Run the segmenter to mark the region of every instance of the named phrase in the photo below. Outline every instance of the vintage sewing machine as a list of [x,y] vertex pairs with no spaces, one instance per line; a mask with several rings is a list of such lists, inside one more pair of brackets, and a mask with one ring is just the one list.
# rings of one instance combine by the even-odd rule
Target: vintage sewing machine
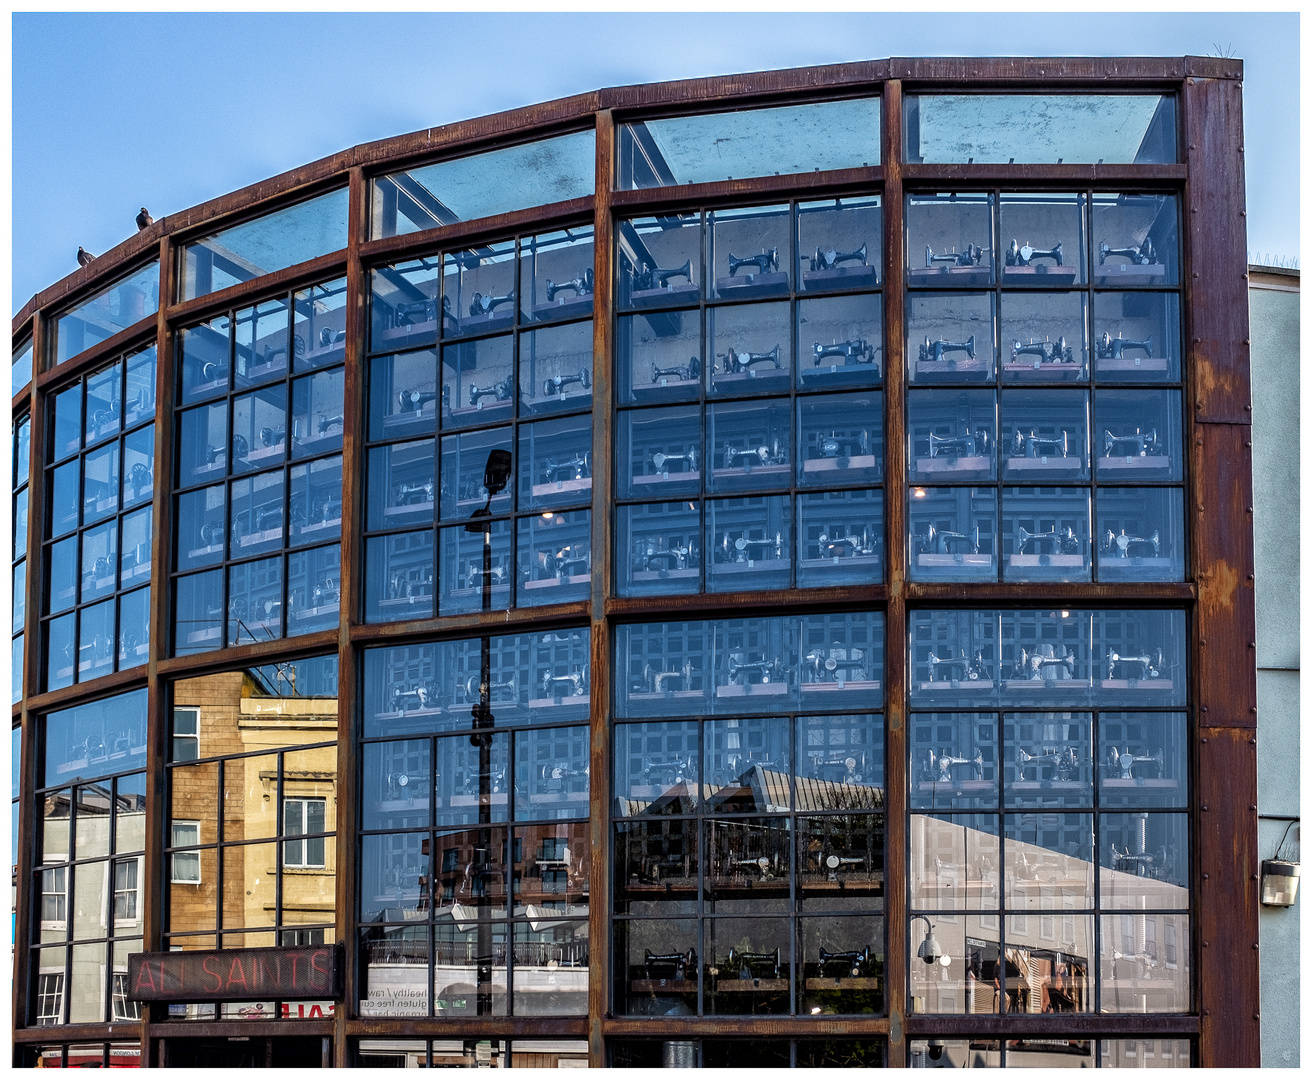
[[327,605],[340,605],[340,583],[334,579],[325,579],[312,586],[310,607],[315,608]]
[[[505,695],[502,700],[516,700],[516,677],[512,675],[504,681],[489,681],[487,685],[487,693],[489,701],[493,700],[498,691],[504,691]],[[465,695],[465,702],[476,702],[481,700],[482,688],[479,675],[475,674],[467,677],[462,687]]]
[[128,483],[135,493],[139,492],[144,488],[151,486],[153,482],[153,476],[151,470],[145,465],[141,463],[135,463],[129,472]]
[[390,700],[391,708],[395,711],[405,713],[409,708],[432,709],[439,707],[439,691],[429,683],[416,683],[404,687],[394,686],[391,691]]
[[206,382],[226,381],[229,373],[229,368],[226,363],[206,362],[201,365],[201,372],[202,380]]
[[694,758],[677,758],[661,761],[644,758],[641,776],[648,783],[669,787],[688,782],[695,782],[697,774]]
[[1027,435],[1018,428],[1014,432],[1010,449],[1013,457],[1036,459],[1052,457],[1066,458],[1069,453],[1069,434],[1064,429],[1059,435],[1045,436],[1038,436],[1033,429]]
[[548,378],[544,381],[543,388],[544,395],[549,397],[562,394],[567,386],[578,383],[585,389],[591,389],[591,372],[585,368],[581,368],[576,374],[564,374]]
[[556,552],[540,551],[536,553],[536,565],[546,578],[558,578],[563,579],[578,573],[586,574],[591,572],[591,561],[590,548],[579,551],[576,547],[567,545]]
[[878,555],[877,540],[872,538],[869,527],[865,527],[859,539],[853,536],[831,537],[823,531],[817,539],[820,558],[846,558],[862,556],[866,557]]
[[696,552],[691,546],[663,548],[654,540],[640,540],[635,543],[634,568],[639,571],[650,571],[654,568],[661,570],[682,570],[688,568],[690,559],[695,558]]
[[324,348],[344,342],[346,337],[346,330],[335,330],[330,327],[324,327],[320,330],[319,337],[319,345]]
[[1021,647],[1009,675],[1011,680],[1034,681],[1043,681],[1061,678],[1074,679],[1075,655],[1067,646],[1059,646],[1062,651],[1058,655],[1052,645],[1041,645],[1032,653]]
[[465,574],[464,587],[470,589],[481,588],[485,577],[489,579],[493,586],[499,586],[506,583],[507,577],[507,571],[503,565],[495,564],[485,570],[481,563],[471,561],[467,566]]
[[405,506],[419,504],[430,503],[434,501],[435,484],[431,479],[425,482],[412,484],[403,482],[395,489],[394,506]]
[[1053,249],[1046,251],[1037,250],[1030,245],[1028,241],[1023,245],[1019,245],[1017,241],[1013,239],[1005,256],[1006,266],[1031,266],[1034,260],[1041,259],[1051,260],[1055,266],[1063,266],[1063,254],[1062,243],[1058,242]]
[[655,954],[648,950],[644,950],[644,963],[648,979],[670,979],[682,981],[688,979],[690,972],[695,980],[698,964],[696,950],[691,948],[685,953]]
[[333,416],[323,415],[319,417],[317,428],[318,434],[323,435],[332,427],[344,427],[344,414],[338,414]]
[[205,522],[200,527],[199,534],[202,545],[206,547],[216,546],[222,543],[225,531],[225,525],[221,522]]
[[1013,341],[1011,356],[1013,362],[1024,356],[1032,356],[1036,358],[1036,364],[1074,364],[1073,351],[1062,336],[1055,342],[1047,340],[1039,341],[1032,340],[1024,345],[1018,340]]
[[755,447],[736,447],[732,444],[726,444],[724,451],[724,468],[729,469],[733,468],[741,460],[743,471],[750,471],[754,465],[787,465],[787,453],[786,448],[781,447],[779,439],[775,438],[769,445],[762,445]]
[[512,383],[509,375],[504,380],[481,388],[474,384],[469,385],[469,405],[476,407],[481,407],[482,398],[491,396],[495,401],[508,401],[512,393]]
[[516,297],[513,289],[509,293],[502,296],[485,296],[480,292],[475,292],[468,309],[469,315],[473,317],[489,315],[502,305],[512,303]]
[[930,433],[928,437],[929,443],[930,457],[954,458],[987,456],[989,454],[990,434],[986,429],[980,428],[957,435],[940,436]]
[[1078,779],[1080,762],[1075,748],[1068,745],[1063,747],[1050,746],[1040,747],[1037,753],[1030,754],[1022,747],[1017,748],[1017,767],[1020,778],[1025,779],[1026,770],[1033,770],[1034,781],[1041,781],[1043,769],[1052,769],[1052,780],[1067,781]]
[[636,291],[667,288],[670,281],[676,278],[684,278],[691,284],[691,263],[689,259],[682,267],[664,269],[648,264],[644,264],[643,268],[634,273],[632,288]]
[[591,295],[594,291],[594,270],[588,267],[579,275],[568,281],[558,283],[548,278],[545,284],[545,289],[548,303],[554,302],[558,293],[562,291],[572,292],[576,296],[582,296]]
[[[538,772],[545,790],[556,792],[562,792],[568,787],[568,781],[579,778],[588,778],[590,769],[586,767],[580,769],[560,764],[544,764]],[[568,864],[563,860],[552,860],[538,859],[539,864],[548,863],[563,869],[568,869]]]
[[778,869],[777,860],[763,855],[755,858],[743,858],[732,861],[735,866],[748,871],[754,870],[759,874],[762,881],[776,878]]
[[1160,748],[1154,755],[1137,755],[1133,753],[1128,744],[1123,751],[1114,746],[1109,750],[1108,759],[1111,768],[1119,770],[1119,778],[1124,780],[1141,779],[1135,775],[1135,766],[1153,766],[1156,771],[1156,778],[1162,778],[1164,774],[1164,752]]
[[979,529],[977,525],[970,533],[937,530],[931,524],[924,536],[913,534],[912,538],[918,549],[918,553],[929,554],[957,554],[964,553],[979,554]]
[[862,977],[863,971],[869,967],[869,949],[830,952],[819,946],[818,961],[820,975],[835,975],[834,968],[841,969],[836,977],[849,976],[855,978]]
[[930,245],[926,245],[925,268],[933,268],[941,264],[951,267],[971,267],[979,265],[982,261],[983,249],[972,244],[968,244],[966,248],[960,252],[953,251],[944,253],[934,253]]
[[591,476],[591,453],[586,451],[568,458],[547,458],[543,465],[543,481],[548,482],[560,479],[562,473],[566,474],[566,479],[583,479]]
[[1122,359],[1127,349],[1142,351],[1145,357],[1152,358],[1152,339],[1151,335],[1142,340],[1131,340],[1120,337],[1112,338],[1109,332],[1104,332],[1096,343],[1096,358],[1118,360]]
[[958,343],[953,343],[942,340],[931,341],[928,335],[919,348],[919,360],[923,362],[941,362],[948,353],[965,352],[967,359],[975,359],[975,339],[973,333],[966,342]]
[[420,580],[403,573],[394,575],[391,580],[389,588],[389,596],[393,599],[408,599],[426,597],[432,597],[432,577],[430,572]]
[[691,356],[687,366],[675,366],[663,369],[653,362],[651,381],[654,385],[662,379],[674,379],[678,381],[686,381],[699,379],[701,374],[701,361],[697,356]]
[[930,682],[946,681],[939,676],[941,668],[951,673],[947,677],[947,681],[987,681],[988,673],[981,649],[977,650],[972,658],[968,659],[964,651],[957,657],[940,657],[932,652],[929,657],[930,675]]
[[1118,535],[1109,529],[1103,536],[1102,549],[1104,553],[1110,554],[1114,551],[1119,558],[1129,558],[1131,548],[1148,547],[1154,558],[1160,557],[1161,551],[1160,533],[1157,529],[1148,537],[1128,536],[1123,529]]
[[274,428],[265,426],[261,428],[260,435],[260,439],[263,446],[270,447],[282,444],[286,439],[286,432],[285,428]]
[[868,456],[870,452],[869,432],[863,428],[855,438],[837,436],[836,431],[827,436],[820,436],[818,447],[820,459],[836,459],[840,462],[853,456]]
[[1025,549],[1032,544],[1050,547],[1049,554],[1078,554],[1080,546],[1079,541],[1072,528],[1068,527],[1058,530],[1057,528],[1045,533],[1030,533],[1022,525],[1018,530],[1017,553],[1025,553]]
[[847,647],[837,643],[828,649],[813,649],[804,656],[802,663],[803,676],[811,676],[807,681],[814,683],[842,681],[849,681],[854,677],[861,679],[869,679],[868,663],[869,659],[866,650],[854,647]]
[[731,975],[735,972],[740,980],[752,980],[760,978],[779,979],[780,952],[778,948],[770,952],[760,952],[740,951],[731,947],[725,965]]
[[729,683],[744,686],[749,685],[753,674],[759,677],[759,683],[766,684],[785,681],[784,664],[777,658],[748,661],[743,658],[744,654],[736,653],[729,656],[728,675]]
[[1137,428],[1133,433],[1116,435],[1109,430],[1104,431],[1103,449],[1105,457],[1145,457],[1151,455],[1155,456],[1163,453],[1156,428],[1144,432]]
[[644,665],[642,673],[642,684],[649,688],[649,692],[660,694],[671,692],[668,688],[668,682],[680,680],[685,690],[691,689],[692,667],[690,660],[686,660],[681,668],[673,670],[656,670],[648,663]]
[[1108,679],[1140,680],[1160,678],[1165,667],[1163,652],[1159,649],[1155,653],[1138,656],[1123,656],[1109,648],[1107,653]]
[[717,354],[717,358],[724,361],[724,374],[732,374],[751,373],[757,364],[770,363],[774,369],[781,369],[780,357],[781,353],[781,346],[777,344],[770,352],[742,352],[731,348],[725,353]]
[[834,358],[842,359],[845,365],[862,364],[872,364],[874,357],[874,347],[865,339],[857,338],[825,345],[818,342],[813,344],[812,354],[814,367],[820,367],[822,360]]
[[[420,412],[425,405],[438,399],[439,395],[436,391],[422,391],[415,388],[398,392],[398,404],[401,412]],[[447,388],[443,386],[442,399],[445,407],[447,396]]]
[[695,447],[689,447],[684,454],[668,454],[660,452],[654,452],[651,456],[652,463],[656,471],[668,475],[670,462],[683,464],[685,471],[693,472],[697,470],[697,451]]
[[1105,241],[1098,243],[1099,265],[1105,265],[1107,258],[1123,258],[1135,265],[1150,265],[1157,261],[1156,253],[1151,238],[1145,237],[1144,241],[1138,246],[1133,245],[1121,248],[1112,248]]
[[763,274],[778,270],[778,248],[774,247],[766,250],[759,254],[742,258],[736,258],[731,252],[728,256],[728,264],[731,277],[735,277],[739,269],[750,266],[756,268],[755,272]]
[[741,537],[731,540],[727,532],[722,539],[720,562],[744,562],[770,557],[772,547],[774,559],[781,559],[783,555],[782,534],[777,532],[775,538],[755,538]]
[[810,271],[832,270],[846,263],[855,263],[861,265],[867,265],[867,244],[863,242],[862,247],[850,252],[839,252],[833,249],[821,249],[817,247],[815,252],[810,258]]
[[967,766],[972,769],[975,780],[980,781],[984,780],[984,760],[980,749],[974,758],[965,758],[951,755],[946,748],[941,754],[937,755],[930,749],[927,753],[927,770],[925,774],[930,782],[950,784],[954,782],[953,769]]
[[540,683],[540,687],[545,696],[558,700],[563,697],[570,696],[578,697],[588,694],[588,670],[586,664],[582,669],[564,674],[554,674],[548,670],[544,673]]
[[[437,318],[437,303],[432,298],[398,303],[394,309],[394,315],[395,325],[399,327],[431,322],[435,322]],[[449,308],[449,298],[444,298],[444,308]]]

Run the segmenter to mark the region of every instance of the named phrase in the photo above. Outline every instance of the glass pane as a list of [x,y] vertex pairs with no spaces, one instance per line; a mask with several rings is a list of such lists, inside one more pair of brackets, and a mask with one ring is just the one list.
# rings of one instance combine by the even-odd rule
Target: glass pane
[[156,350],[153,345],[127,357],[127,380],[125,426],[130,427],[153,416],[155,411],[156,375]]
[[347,243],[348,193],[343,188],[242,224],[184,246],[181,262],[180,300],[190,300],[345,247]]
[[995,477],[996,411],[994,392],[985,390],[964,391],[914,391],[908,394],[907,413],[910,463],[913,477],[923,482],[943,482],[957,480],[989,480]]
[[[169,897],[167,921],[168,931],[175,932],[214,930],[219,903],[218,884],[218,851],[213,848],[199,850],[179,851],[169,855]],[[189,841],[195,834],[179,834],[176,823],[171,831],[170,841],[176,846]],[[203,947],[212,948],[212,939],[208,939]]]
[[993,613],[964,611],[946,612],[925,611],[911,613],[910,678],[912,700],[925,707],[956,705],[972,708],[989,703],[996,696],[998,623]]
[[1094,377],[1101,383],[1130,383],[1173,382],[1180,380],[1180,320],[1177,294],[1136,291],[1100,293],[1096,295],[1094,317]]
[[[699,942],[698,923],[694,920],[659,919],[655,920],[625,920],[614,924],[614,993],[617,1012],[626,1015],[693,1015],[697,1010],[697,987],[701,969],[697,947]],[[695,1055],[695,1043],[680,1043],[679,1047]]]
[[592,314],[594,285],[592,228],[586,227],[521,238],[520,246],[521,270],[521,314],[524,320],[541,322]]
[[1002,542],[1004,554],[1004,580],[1089,581],[1090,555],[1089,530],[1089,495],[1087,489],[1079,488],[1004,488],[1002,505]]
[[1050,910],[1088,909],[1094,906],[1093,864],[1090,857],[1093,843],[1093,817],[1089,814],[1044,813],[1004,814],[1006,906],[1009,910]]
[[71,613],[49,621],[46,627],[46,690],[54,690],[73,684],[75,665],[74,660],[77,649],[75,638],[75,616]]
[[225,535],[227,531],[226,492],[224,485],[218,485],[177,496],[177,540],[175,553],[178,569],[189,569],[220,562],[223,558]]
[[789,306],[786,302],[712,308],[707,319],[708,353],[713,359],[709,375],[709,394],[717,396],[740,396],[748,394],[785,393],[792,382],[792,350]]
[[698,780],[700,773],[697,724],[693,720],[617,726],[615,730],[616,816],[691,813],[696,809],[700,787]]
[[[437,421],[438,398],[436,353],[432,349],[399,355],[375,358],[369,361],[369,439],[375,441],[385,439],[411,438],[434,432]],[[444,412],[450,401],[443,399]]]
[[1007,390],[1001,394],[1001,429],[1005,452],[1002,478],[1013,483],[1053,484],[1088,477],[1088,396],[1085,391],[1046,389],[1039,391]]
[[[50,546],[48,558],[49,590],[47,608],[47,613],[56,613],[73,607],[78,600],[79,584],[78,538],[74,536]],[[108,571],[112,577],[112,568]]]
[[14,455],[13,459],[14,471],[13,485],[16,490],[27,483],[30,469],[31,424],[29,417],[24,417],[15,424]]
[[701,569],[701,515],[696,503],[680,502],[623,506],[616,509],[618,534],[616,547],[628,556],[619,561],[617,588],[620,596],[699,592]]
[[13,352],[11,364],[11,396],[17,396],[20,391],[30,383],[33,372],[33,344],[30,339]]
[[223,477],[229,465],[227,425],[228,409],[225,401],[182,412],[179,417],[178,456],[178,480],[182,487]]
[[513,340],[509,334],[446,346],[442,350],[442,376],[443,428],[451,428],[508,421],[514,413]]
[[18,633],[24,630],[26,611],[25,605],[26,571],[27,565],[25,561],[14,567],[12,579],[12,633]]
[[21,634],[13,638],[11,645],[11,703],[21,702],[25,669],[25,636]]
[[591,320],[557,328],[538,330],[519,336],[520,387],[522,412],[540,414],[590,408],[592,403],[593,325]]
[[434,520],[436,507],[434,478],[435,468],[435,447],[432,439],[373,448],[369,452],[367,494],[366,498],[368,529],[377,530],[429,523]]
[[155,313],[159,305],[159,264],[155,260],[104,289],[57,319],[55,327],[55,364],[62,363]]
[[939,163],[1126,163],[1157,164],[1177,161],[1174,97],[1163,95],[999,94],[987,95],[909,95],[904,110],[908,161]]
[[1036,194],[1002,194],[1000,208],[1000,224],[1004,261],[1002,276],[1003,284],[1026,286],[1065,286],[1084,282],[1087,254],[1084,239],[1084,195]]
[[345,358],[346,278],[339,278],[295,293],[293,299],[293,370],[298,372],[339,363]]
[[998,493],[992,488],[937,488],[915,487],[910,490],[908,498],[908,516],[910,531],[910,577],[914,580],[996,580],[998,566],[997,549]]
[[[844,912],[882,910],[884,890],[884,818],[876,815],[842,814],[799,819],[797,839],[797,880],[798,894],[803,908],[811,911]],[[869,956],[848,958],[848,975],[853,967],[867,967],[867,974],[873,974],[875,957],[879,950],[873,950]],[[811,932],[823,934],[825,927],[820,922],[807,920]],[[808,799],[804,785],[798,784],[799,810]],[[844,803],[841,792],[835,791],[834,808],[842,807]]]
[[[438,336],[438,294],[441,277],[441,259],[431,256],[371,270],[371,324],[370,351],[405,348],[435,342]],[[444,320],[450,313],[448,301],[443,303]]]
[[119,431],[122,423],[122,367],[120,363],[115,363],[88,376],[86,382],[85,445],[91,445]]
[[362,748],[362,810],[361,827],[366,830],[383,830],[394,832],[400,829],[422,827],[429,824],[431,813],[432,782],[430,758],[430,744],[428,739],[379,743],[367,743]]
[[1186,739],[1186,716],[1178,713],[1101,713],[1098,724],[1099,797],[1101,807],[1185,807],[1188,800],[1188,781]]
[[913,293],[907,296],[907,355],[910,366],[910,381],[921,384],[992,382],[994,370],[993,295],[960,293],[937,295]]
[[388,237],[591,195],[595,184],[595,131],[589,130],[490,151],[420,167],[376,179],[373,184],[371,238]]
[[875,706],[882,701],[884,627],[882,616],[868,613],[803,616],[801,622],[801,694],[816,708]]
[[619,418],[619,445],[616,465],[618,491],[622,498],[647,498],[696,493],[700,490],[702,453],[700,411],[694,407],[624,411]]
[[[614,855],[615,890],[614,903],[616,912],[649,916],[691,914],[697,909],[698,850],[698,823],[694,820],[653,817],[615,826]],[[661,807],[652,807],[654,814],[662,813]]]
[[1093,199],[1093,240],[1097,243],[1094,271],[1094,286],[1117,287],[1127,285],[1177,284],[1179,280],[1178,198],[1173,195],[1139,194],[1098,194]]
[[1189,905],[1189,821],[1185,814],[1140,813],[1102,814],[1099,820],[1100,867],[1099,885],[1101,904],[1104,909],[1187,909]]
[[[998,816],[993,814],[913,815],[910,820],[911,903],[914,908],[926,910],[987,910],[999,907],[1001,882]],[[947,941],[942,941],[945,955],[950,955]],[[912,962],[913,972],[922,965]],[[918,939],[918,934],[913,933],[913,943]]]
[[787,919],[753,918],[716,918],[704,922],[705,944],[708,963],[705,1008],[709,1014],[770,1014],[787,1013],[790,1007],[791,959],[790,925]]
[[[1092,658],[1090,644],[1090,618],[1087,612],[1047,610],[1003,612],[1001,618],[1001,661],[1003,698],[1024,706],[1079,706],[1087,700],[1090,672],[1086,665]],[[1080,730],[1081,745],[1077,753],[1078,779],[1082,792],[1091,784],[1089,737],[1086,723]],[[1034,734],[1039,738],[1071,742],[1077,733],[1071,725],[1059,721],[1057,729]]]
[[[81,503],[80,460],[74,460],[53,470],[51,510],[51,536],[58,536],[69,531],[78,525]],[[27,511],[28,493],[26,489],[15,498],[15,556],[27,548]]]
[[222,641],[221,628],[223,612],[223,571],[216,570],[201,574],[187,576],[177,580],[175,594],[174,635],[174,655],[204,651],[221,647]]
[[83,427],[82,414],[82,386],[80,382],[54,395],[54,421],[51,436],[51,461],[58,461],[79,449],[82,444]]
[[816,811],[836,809],[871,810],[883,807],[884,755],[884,731],[882,717],[866,716],[801,717],[796,722],[796,797],[799,810]]
[[120,448],[117,441],[85,455],[83,462],[83,524],[99,520],[117,511],[119,507],[120,491]]
[[284,476],[280,470],[234,481],[231,488],[231,558],[241,558],[276,550],[282,546],[284,537],[285,499]]
[[826,200],[800,204],[798,210],[799,254],[802,261],[802,288],[808,292],[825,292],[875,286],[877,282],[877,268],[882,256],[882,221],[879,196]]
[[227,642],[229,646],[279,638],[283,635],[283,589],[282,558],[272,558],[238,565],[229,569],[229,588]]
[[553,514],[549,512],[519,519],[517,523],[517,553],[518,575],[517,606],[522,607],[560,603],[584,599],[589,595],[592,567],[590,511],[577,510]]
[[926,1040],[911,1040],[909,1044],[910,1068],[1001,1068],[1001,1054],[998,1042],[986,1040],[930,1038]]
[[[530,729],[517,736],[515,754],[515,816],[517,820],[584,818],[588,815],[589,769],[589,741],[587,729],[581,726],[539,730]],[[562,678],[563,688],[567,694],[572,687]],[[554,690],[553,683],[547,683],[547,690]]]
[[[82,579],[80,600],[85,602],[114,592],[117,584],[118,542],[118,521],[112,521],[104,525],[86,530],[82,538]],[[52,556],[56,554],[59,548],[68,546],[73,541],[67,541],[52,548]],[[52,572],[52,584],[57,580]]]
[[[106,1018],[106,1006],[103,989],[105,977],[106,953],[106,942],[92,944],[76,945],[71,948],[72,958],[69,1003],[69,1023],[103,1022]],[[100,1046],[96,1046],[92,1056],[98,1065],[102,1059]],[[70,1065],[76,1050],[86,1049],[70,1047]],[[103,879],[104,867],[96,867]],[[79,879],[86,876],[80,872]]]
[[1191,1003],[1191,933],[1189,916],[1185,914],[1132,914],[1102,915],[1103,955],[1100,992],[1101,1011],[1108,1013],[1155,1013],[1188,1011]]
[[446,254],[443,269],[443,337],[491,332],[508,329],[516,319],[516,248],[513,240]]
[[1000,753],[997,717],[991,713],[943,713],[914,713],[911,724],[911,806],[918,809],[990,809],[998,806]]
[[72,777],[87,777],[135,770],[144,767],[146,748],[146,692],[143,688],[48,714],[43,718],[44,758],[44,775],[38,778],[38,787],[50,786]]
[[883,580],[884,531],[882,490],[855,490],[801,495],[798,499],[799,556],[797,583],[799,587],[816,587],[841,584],[875,583]]
[[[513,447],[513,429],[507,426],[488,429],[467,434],[447,436],[441,440],[441,496],[438,514],[443,521],[459,521],[509,512],[512,504],[513,487],[508,483],[511,473],[508,467],[503,477],[499,471],[503,463],[508,466]],[[485,484],[489,479],[504,484],[499,491],[491,491]]]
[[205,324],[182,330],[179,342],[181,377],[180,405],[225,393],[230,384],[230,317],[222,314]]
[[[697,714],[706,710],[707,689],[710,684],[709,673],[714,663],[711,624],[699,622],[624,625],[617,628],[615,692],[617,716]],[[655,676],[668,672],[659,681]],[[689,748],[695,753],[695,743]]]
[[432,617],[434,610],[433,590],[434,538],[431,530],[371,538],[366,541],[365,621],[372,622],[396,621]]
[[[514,1010],[517,1015],[586,1015],[588,1008],[589,961],[588,956],[588,925],[582,921],[571,922],[552,918],[540,918],[514,927]],[[535,1063],[573,1060],[585,1062],[587,1057],[559,1058],[525,1051],[536,1046],[534,1042],[515,1039],[515,1067],[525,1067]]]
[[510,607],[511,547],[513,528],[512,521],[506,519],[441,529],[439,559],[441,586],[439,613],[444,615],[485,610],[503,610]]
[[[786,813],[791,805],[792,770],[788,722],[775,718],[729,719],[708,722],[704,734],[704,792],[708,810],[724,813],[743,812],[770,813]],[[774,866],[771,871],[778,874],[780,867]]]
[[[775,206],[716,211],[707,213],[709,236],[709,276],[715,280],[715,296],[720,298],[755,299],[788,295],[793,262],[788,206]],[[778,148],[772,146],[771,153],[776,153]]]
[[124,440],[122,472],[122,495],[125,508],[149,501],[153,494],[154,440],[154,427],[145,427],[128,435]]
[[[800,920],[798,1010],[804,1016],[881,1013],[884,1007],[883,919],[874,918],[825,918]],[[882,1061],[882,1053],[868,1054],[877,1047],[864,1048],[868,1053],[836,1052],[803,1056],[809,1044],[798,1043],[798,1066],[870,1067]],[[847,859],[854,856],[838,855],[836,849],[832,857]],[[838,1046],[863,1047],[858,1042]]]
[[963,287],[986,285],[993,282],[992,195],[979,193],[944,193],[909,196],[907,202],[907,284],[912,285],[933,285]]
[[343,510],[342,495],[342,458],[338,456],[294,466],[290,469],[289,503],[292,534],[289,543],[295,546],[335,539],[340,536]]
[[875,294],[800,301],[797,305],[798,373],[800,386],[809,389],[826,389],[876,384],[881,380],[884,366],[881,298]]
[[[550,928],[556,915],[586,916],[588,911],[590,864],[590,850],[587,822],[580,821],[530,826],[517,829],[514,847],[515,863],[512,879],[514,890],[514,915],[538,921],[535,929]],[[586,747],[586,729],[579,729]],[[586,790],[582,798],[586,817]]]
[[590,417],[579,417],[521,426],[519,430],[519,507],[524,510],[591,502],[592,480],[592,430]]
[[286,455],[287,440],[286,391],[281,385],[234,399],[232,417],[232,470],[237,473],[268,467],[280,463]]
[[301,458],[341,450],[344,428],[343,398],[344,386],[344,369],[337,368],[295,380],[292,386],[293,439],[292,446],[292,458]]
[[1157,1039],[1139,1040],[1103,1040],[1100,1044],[1101,1062],[1103,1068],[1191,1068],[1191,1052],[1188,1040]]
[[[1005,1012],[1025,1012],[1038,1008],[1067,1013],[1085,1013],[1094,1011],[1092,967],[1095,945],[1093,917],[1088,915],[1017,915],[1007,916],[1004,932],[1006,943],[1002,981],[1005,988]],[[1018,1045],[1008,1042],[1008,1067],[1051,1067],[1051,1056],[1047,1047]],[[1087,1043],[1082,1048],[1092,1066],[1092,1053]],[[1061,1064],[1071,1068],[1068,1057]]]
[[708,441],[712,464],[710,490],[725,492],[787,488],[790,480],[791,411],[786,400],[756,403],[715,404],[708,408],[709,418]]
[[650,404],[695,399],[699,396],[703,366],[700,312],[693,310],[653,312],[617,318],[615,348],[619,400],[624,403]]
[[124,669],[146,663],[149,656],[150,641],[149,634],[149,613],[151,589],[147,587],[125,595],[121,598],[119,616],[118,661],[119,667]]
[[707,589],[711,592],[733,592],[747,590],[788,588],[792,561],[792,503],[788,495],[715,500],[707,503],[707,546],[711,554],[707,569]]
[[1087,299],[1084,293],[1041,293],[1007,292],[1001,298],[1001,339],[1003,351],[1002,378],[1009,382],[1042,383],[1081,381],[1087,379],[1089,355],[1086,309]]
[[1094,660],[1093,691],[1096,699],[1105,704],[1118,704],[1122,709],[1142,705],[1183,705],[1185,698],[1185,653],[1186,639],[1183,613],[1179,611],[1094,612]]
[[619,222],[616,229],[619,265],[618,306],[622,308],[653,308],[695,303],[700,296],[701,264],[701,232],[700,215],[694,212]]
[[286,633],[290,636],[334,628],[339,622],[341,597],[340,582],[340,547],[335,544],[303,552],[293,552],[288,559],[288,604],[290,617]]
[[762,176],[876,166],[880,163],[880,100],[876,97],[690,116],[621,125],[619,135],[618,186],[624,190]]
[[714,624],[715,690],[712,711],[725,714],[772,712],[787,707],[797,693],[795,673],[800,662],[799,627],[795,620],[782,618],[723,620]]
[[[145,806],[146,778],[143,772],[120,777],[116,782],[115,793],[115,838],[114,849],[117,854],[144,851],[146,837]],[[136,860],[130,860],[134,865]]]
[[[428,1016],[430,993],[427,984],[430,944],[428,927],[422,926],[372,927],[361,931],[359,966],[361,977],[359,1009],[362,1016]],[[428,1061],[427,1042],[388,1038],[379,1045],[386,1053],[374,1052],[374,1040],[359,1040],[359,1065],[389,1065],[398,1060],[398,1051],[404,1052],[400,1061],[417,1065]]]
[[235,336],[236,387],[243,388],[284,378],[289,368],[288,345],[288,305],[285,297],[278,297],[236,312]]

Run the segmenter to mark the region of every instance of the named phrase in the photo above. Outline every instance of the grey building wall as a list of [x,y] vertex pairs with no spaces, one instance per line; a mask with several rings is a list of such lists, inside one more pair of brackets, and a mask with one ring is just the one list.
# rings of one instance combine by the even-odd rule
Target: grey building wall
[[[1288,827],[1283,856],[1300,862],[1299,599],[1300,502],[1299,481],[1300,428],[1299,401],[1300,369],[1299,272],[1250,267],[1250,307],[1253,414],[1253,467],[1257,641],[1259,854],[1272,859]],[[1294,908],[1261,908],[1260,921],[1262,1065],[1278,1067],[1299,1066],[1299,910],[1303,901],[1302,893]]]

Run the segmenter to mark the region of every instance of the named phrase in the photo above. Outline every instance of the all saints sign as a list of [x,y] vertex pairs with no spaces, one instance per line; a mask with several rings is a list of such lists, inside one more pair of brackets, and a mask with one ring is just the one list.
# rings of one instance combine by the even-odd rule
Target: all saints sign
[[219,1002],[257,999],[270,1000],[330,999],[339,997],[340,971],[340,946],[319,946],[302,948],[273,948],[236,950],[152,952],[129,956],[130,999],[144,1002]]

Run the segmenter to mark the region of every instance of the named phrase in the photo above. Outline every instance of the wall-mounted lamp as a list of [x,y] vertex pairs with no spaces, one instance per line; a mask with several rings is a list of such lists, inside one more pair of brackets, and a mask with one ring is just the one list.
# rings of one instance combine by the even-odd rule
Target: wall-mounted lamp
[[933,925],[927,917],[923,916],[912,916],[912,923],[917,919],[923,919],[928,927],[924,938],[918,947],[917,955],[927,965],[938,963],[945,967],[951,965],[951,957],[945,954],[935,936]]
[[1291,821],[1287,826],[1274,858],[1261,862],[1261,902],[1263,906],[1280,907],[1292,907],[1296,900],[1300,877],[1300,863],[1279,858],[1290,829],[1296,823]]

